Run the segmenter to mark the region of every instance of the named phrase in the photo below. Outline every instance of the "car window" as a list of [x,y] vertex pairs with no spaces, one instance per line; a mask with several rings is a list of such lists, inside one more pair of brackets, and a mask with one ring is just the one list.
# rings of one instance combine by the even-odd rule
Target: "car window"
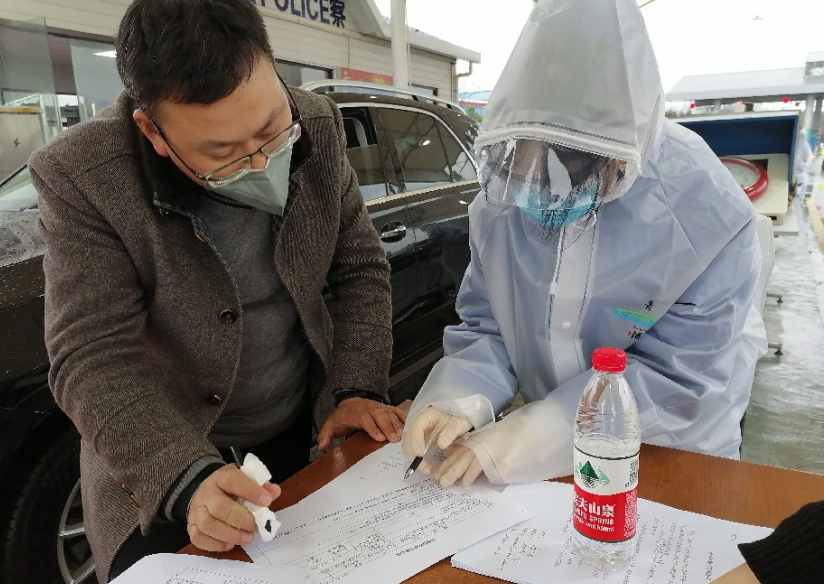
[[386,196],[388,193],[376,137],[367,113],[361,110],[342,110],[344,128],[346,139],[346,154],[352,167],[356,172],[362,195],[366,201]]
[[380,108],[380,116],[385,129],[395,145],[405,181],[405,191],[412,191],[453,182],[452,175],[452,166],[448,160],[439,129],[440,122],[433,116],[418,112],[389,108]]
[[476,169],[472,161],[469,156],[451,132],[445,127],[441,125],[440,130],[446,152],[452,179],[455,182],[468,181],[477,179]]
[[458,139],[465,148],[471,152],[478,134],[479,125],[475,120],[464,114],[453,113],[445,117],[451,130],[454,132]]
[[8,178],[0,185],[0,211],[21,211],[37,208],[37,193],[32,183],[28,167],[24,167]]

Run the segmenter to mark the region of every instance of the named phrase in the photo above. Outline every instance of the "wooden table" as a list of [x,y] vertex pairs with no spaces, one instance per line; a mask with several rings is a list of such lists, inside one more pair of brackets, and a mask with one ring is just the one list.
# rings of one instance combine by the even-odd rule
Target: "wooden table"
[[[642,445],[638,496],[674,507],[732,521],[772,527],[806,503],[824,499],[824,476],[799,472],[654,446]],[[381,447],[360,432],[282,484],[283,493],[270,507],[276,511],[296,503],[333,479],[365,456]],[[447,558],[406,581],[411,584],[480,584],[501,582],[496,579],[453,568]],[[202,552],[190,545],[183,549],[183,553],[238,560],[251,561],[240,547],[225,553]],[[572,476],[557,481],[572,483]]]

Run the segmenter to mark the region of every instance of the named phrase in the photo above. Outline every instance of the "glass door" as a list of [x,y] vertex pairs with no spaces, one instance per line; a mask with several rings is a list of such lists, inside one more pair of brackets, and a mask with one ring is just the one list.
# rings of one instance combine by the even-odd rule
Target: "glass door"
[[32,21],[17,21],[0,24],[0,105],[14,107],[29,107],[40,108],[43,122],[43,140],[47,141],[61,131],[61,124],[55,89],[54,75],[45,20],[39,19]]
[[113,102],[122,90],[123,86],[116,69],[114,45],[110,44],[87,40],[70,38],[71,58],[76,88],[80,121],[84,121],[96,115],[104,108]]

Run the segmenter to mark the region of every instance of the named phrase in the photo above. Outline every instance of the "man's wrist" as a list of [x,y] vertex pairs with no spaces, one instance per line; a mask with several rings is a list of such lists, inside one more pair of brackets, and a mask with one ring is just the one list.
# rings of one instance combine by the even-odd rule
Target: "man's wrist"
[[388,399],[383,395],[367,390],[352,388],[341,388],[333,390],[334,401],[336,408],[343,401],[352,398],[360,398],[367,399],[381,403],[385,405],[389,404]]
[[172,520],[186,523],[188,516],[189,508],[192,499],[199,486],[213,473],[217,470],[223,467],[226,463],[222,461],[211,460],[192,477],[191,480],[186,481],[182,489],[171,503],[171,507],[168,514]]

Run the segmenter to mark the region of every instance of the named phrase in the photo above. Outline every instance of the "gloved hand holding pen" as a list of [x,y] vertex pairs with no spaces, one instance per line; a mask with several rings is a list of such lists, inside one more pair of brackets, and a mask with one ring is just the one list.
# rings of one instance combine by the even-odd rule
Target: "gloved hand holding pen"
[[484,470],[474,451],[468,447],[458,444],[454,444],[445,450],[446,459],[439,466],[434,473],[433,478],[438,481],[441,486],[445,488],[457,483],[463,486],[469,486],[478,478]]
[[[424,456],[431,434],[436,431],[443,424],[435,441],[438,447],[445,450],[454,442],[469,431],[473,425],[468,417],[460,416],[452,416],[434,407],[428,407],[409,424],[404,427],[405,440],[403,442],[403,451],[405,456],[411,460],[417,457]],[[428,475],[432,470],[432,464],[424,459],[417,469]]]

